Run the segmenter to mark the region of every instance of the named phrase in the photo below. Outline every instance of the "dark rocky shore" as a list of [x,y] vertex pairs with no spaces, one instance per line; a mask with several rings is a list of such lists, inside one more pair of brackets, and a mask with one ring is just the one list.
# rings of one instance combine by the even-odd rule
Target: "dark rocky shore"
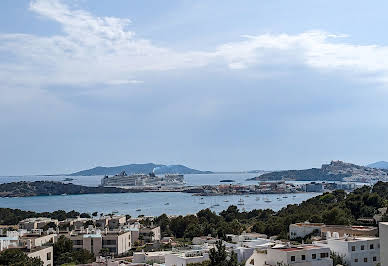
[[125,193],[130,191],[128,189],[111,187],[92,187],[77,185],[70,183],[65,183],[50,181],[43,181],[27,182],[24,181],[20,182],[14,182],[10,183],[0,184],[0,197],[20,197],[37,196],[60,195],[66,194],[70,195],[79,194],[88,194],[111,193]]

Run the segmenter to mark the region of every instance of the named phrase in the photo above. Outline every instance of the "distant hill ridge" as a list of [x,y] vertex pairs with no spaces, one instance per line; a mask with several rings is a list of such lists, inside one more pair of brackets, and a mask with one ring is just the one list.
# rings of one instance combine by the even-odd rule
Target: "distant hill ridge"
[[168,165],[149,163],[144,164],[133,164],[111,167],[103,167],[99,166],[94,168],[77,172],[70,174],[70,176],[82,176],[105,175],[114,175],[124,171],[128,174],[142,173],[146,174],[150,173],[161,174],[206,174],[213,173],[210,171],[202,171],[190,168],[183,165]]
[[367,167],[381,169],[388,169],[388,162],[384,161],[381,161],[377,162],[367,165]]
[[329,164],[323,164],[321,168],[314,168],[302,170],[291,170],[279,171],[267,173],[251,179],[249,180],[266,181],[286,180],[307,181],[353,181],[366,182],[382,180],[387,180],[388,176],[388,170],[384,169],[377,169],[369,167],[361,166],[353,164],[340,161],[333,161]]

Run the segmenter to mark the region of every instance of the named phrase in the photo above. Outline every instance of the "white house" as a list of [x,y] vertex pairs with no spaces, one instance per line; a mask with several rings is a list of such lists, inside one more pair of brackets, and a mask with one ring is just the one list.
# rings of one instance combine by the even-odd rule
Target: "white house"
[[288,265],[303,266],[332,266],[332,260],[330,257],[330,248],[322,247],[314,245],[300,245],[295,247],[291,247],[288,245],[279,245],[279,244],[267,249],[257,249],[251,257],[246,261],[246,266],[276,266],[280,264]]
[[388,222],[380,222],[379,224],[380,248],[380,257],[381,265],[383,266],[388,265]]
[[333,238],[321,241],[314,242],[314,244],[324,247],[328,247],[333,252],[344,257],[344,260],[351,266],[373,266],[377,265],[380,261],[380,242],[379,238],[375,237],[344,237],[342,238]]
[[321,232],[321,228],[325,225],[321,223],[312,223],[307,222],[303,223],[289,224],[290,239],[300,238],[304,238],[306,236],[316,231],[317,232],[320,234]]
[[168,266],[186,266],[187,264],[194,263],[199,263],[204,261],[209,260],[209,254],[200,250],[196,251],[189,251],[181,253],[178,253],[166,254],[165,259],[165,265]]

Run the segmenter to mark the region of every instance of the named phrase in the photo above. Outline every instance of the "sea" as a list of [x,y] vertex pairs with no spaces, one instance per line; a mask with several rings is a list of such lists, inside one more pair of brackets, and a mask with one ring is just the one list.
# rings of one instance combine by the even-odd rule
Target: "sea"
[[[0,208],[14,208],[38,212],[42,212],[59,210],[84,212],[89,213],[95,212],[107,214],[109,213],[128,214],[135,218],[140,215],[153,216],[157,216],[164,213],[168,215],[184,215],[196,213],[202,209],[209,208],[218,213],[232,205],[237,205],[242,212],[244,210],[249,211],[255,209],[271,209],[276,211],[290,204],[298,204],[312,197],[319,195],[320,193],[273,194],[263,195],[249,195],[245,196],[237,195],[209,196],[203,197],[197,196],[187,193],[165,192],[143,192],[139,193],[95,194],[42,196],[10,198],[0,198]],[[233,184],[257,184],[257,181],[247,181],[247,179],[257,176],[259,174],[245,173],[221,173],[219,174],[192,174],[185,175],[185,181],[187,185],[209,185],[226,184],[219,181],[229,179],[236,181]],[[100,184],[102,176],[70,176],[59,175],[57,176],[6,176],[0,177],[0,183],[5,183],[23,181],[36,181],[40,180],[55,181],[63,181],[67,178],[74,178],[70,182],[78,185],[95,186]]]

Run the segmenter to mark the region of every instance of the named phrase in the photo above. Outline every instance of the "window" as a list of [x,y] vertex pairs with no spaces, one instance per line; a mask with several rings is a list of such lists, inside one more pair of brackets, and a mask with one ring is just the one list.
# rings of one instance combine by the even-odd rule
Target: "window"
[[368,259],[366,258],[364,258],[364,262],[368,262]]
[[295,261],[295,256],[291,256],[291,261]]
[[352,248],[352,251],[355,251],[355,246],[352,246],[351,250]]
[[103,240],[103,246],[106,245],[116,245],[116,240]]
[[48,261],[51,260],[51,252],[48,252],[47,255],[47,259]]
[[364,245],[361,245],[361,250],[364,250]]
[[83,240],[73,240],[73,245],[83,245]]
[[317,255],[316,257],[316,254],[312,254],[312,259],[316,259]]
[[306,260],[306,256],[305,255],[301,255],[301,259],[304,260]]
[[374,249],[374,244],[370,244],[370,249]]
[[373,258],[373,261],[377,261],[377,259],[375,255]]
[[355,259],[354,262],[357,263],[358,261],[358,259]]
[[328,253],[320,253],[320,258],[325,258],[329,256]]

